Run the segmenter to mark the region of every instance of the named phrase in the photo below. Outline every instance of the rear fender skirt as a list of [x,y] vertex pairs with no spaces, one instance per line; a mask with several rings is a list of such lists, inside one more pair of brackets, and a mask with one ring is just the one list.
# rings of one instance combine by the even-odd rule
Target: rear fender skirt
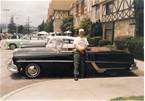
[[119,69],[117,70],[126,69],[125,67],[119,68],[101,68],[94,62],[90,62],[92,66],[97,72],[102,73],[108,70],[116,70]]

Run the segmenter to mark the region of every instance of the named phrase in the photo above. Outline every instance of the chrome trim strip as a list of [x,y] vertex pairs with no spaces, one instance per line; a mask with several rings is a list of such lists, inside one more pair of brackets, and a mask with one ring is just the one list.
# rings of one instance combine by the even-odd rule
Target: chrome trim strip
[[17,60],[17,62],[60,62],[61,63],[66,62],[70,63],[74,61],[72,60]]
[[[71,60],[17,60],[17,62],[60,62],[61,63],[66,62],[70,63],[75,61]],[[121,64],[119,63],[127,64],[132,62],[118,62],[104,61],[84,61],[87,63],[95,62],[96,63],[108,63],[106,64],[111,63],[115,63],[118,64],[116,63]]]

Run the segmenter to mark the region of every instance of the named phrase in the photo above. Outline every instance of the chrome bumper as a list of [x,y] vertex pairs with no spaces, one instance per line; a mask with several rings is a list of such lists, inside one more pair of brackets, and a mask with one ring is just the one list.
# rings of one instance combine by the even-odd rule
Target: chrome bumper
[[18,69],[16,65],[14,65],[12,60],[11,59],[8,63],[8,67],[7,67],[10,72],[14,73],[18,73]]
[[135,62],[134,65],[133,63],[129,69],[132,71],[139,69],[138,68]]

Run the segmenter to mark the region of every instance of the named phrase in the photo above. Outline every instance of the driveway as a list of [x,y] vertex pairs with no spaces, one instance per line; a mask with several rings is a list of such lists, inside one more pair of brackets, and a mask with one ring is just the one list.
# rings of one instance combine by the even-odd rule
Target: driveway
[[144,95],[144,89],[143,91],[144,85],[144,81],[142,76],[140,77],[122,77],[106,78],[80,79],[77,82],[72,79],[53,80],[49,80],[44,82],[39,83],[30,85],[20,89],[12,92],[3,98],[4,101],[11,100],[51,100],[49,101],[56,100],[87,100],[91,101],[96,100],[108,100],[115,97],[124,96],[137,96]]

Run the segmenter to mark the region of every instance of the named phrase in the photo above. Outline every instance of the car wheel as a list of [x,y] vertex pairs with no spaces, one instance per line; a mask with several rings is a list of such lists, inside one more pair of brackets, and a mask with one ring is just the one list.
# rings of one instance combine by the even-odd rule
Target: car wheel
[[35,64],[28,64],[25,69],[25,75],[29,78],[34,78],[38,77],[40,73],[40,69],[39,65]]
[[17,48],[18,47],[14,44],[10,44],[9,47],[12,51],[13,50]]

